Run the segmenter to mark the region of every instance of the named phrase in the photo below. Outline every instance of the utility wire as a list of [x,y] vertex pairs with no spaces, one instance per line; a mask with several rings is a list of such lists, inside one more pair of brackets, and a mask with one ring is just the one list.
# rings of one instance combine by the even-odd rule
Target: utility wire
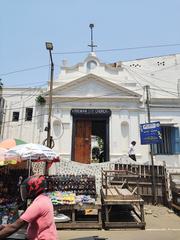
[[[121,51],[132,50],[143,49],[156,48],[171,47],[180,46],[180,43],[177,43],[173,44],[169,44],[153,45],[148,45],[144,46],[132,47],[121,48],[109,49],[96,50],[96,52],[106,52]],[[74,54],[89,53],[89,51],[69,51],[65,52],[54,52],[53,55],[56,55],[61,54],[59,55],[68,54]]]
[[[168,47],[180,46],[180,43],[176,43],[178,44],[170,44],[154,45],[142,46],[136,47],[122,48],[112,49],[96,50],[96,52],[105,52],[118,51],[131,50],[140,49],[151,48]],[[0,73],[0,76],[5,76],[17,73],[25,72],[26,71],[30,71],[42,68],[49,66],[50,66],[48,63],[47,65],[43,65],[29,68],[17,70],[5,73]],[[59,54],[72,54],[85,53],[89,53],[89,51],[73,51],[71,52],[67,52],[53,53],[54,55]],[[180,64],[177,64],[169,67],[166,67],[169,68],[170,68]],[[167,69],[165,68],[156,71],[161,71],[165,69]],[[21,85],[25,85],[23,84],[19,84],[19,86]],[[54,64],[58,66],[60,65]],[[154,72],[153,70],[152,72]],[[26,84],[27,86],[27,83]]]
[[[141,69],[137,69],[139,70],[140,73],[141,71],[141,74],[149,77],[157,80],[169,83],[171,85],[173,84],[171,83],[167,80],[162,79],[151,75],[149,74],[152,74],[156,72],[158,72],[158,70],[156,71],[148,72]],[[132,69],[133,68],[125,64],[122,64],[122,66],[127,67],[131,69],[133,71]],[[180,65],[180,64],[177,64],[170,67],[176,67],[174,66]],[[165,68],[168,69],[168,68],[169,67]],[[134,69],[135,71],[135,68]]]
[[133,72],[135,74],[139,76],[139,78],[148,83],[155,86],[157,88],[164,91],[165,92],[166,92],[172,95],[177,97],[178,95],[164,89],[158,86],[150,81],[146,79],[142,76],[140,75],[142,74],[135,72],[137,71],[133,71],[131,68],[130,70],[130,67],[125,66],[127,67],[126,69],[126,71],[128,67],[129,68],[129,70]]
[[[86,98],[82,99],[75,97],[74,98],[76,99],[72,100],[66,100],[53,102],[52,105],[54,105],[60,103],[70,103],[79,101],[80,102],[85,101],[98,99],[99,98],[111,96],[113,94],[106,94],[102,95],[91,97]],[[134,77],[137,82],[141,87],[142,88],[140,88],[132,91],[138,94],[138,91],[143,89],[144,87],[140,82],[136,80],[136,78],[135,73],[133,76],[133,72],[132,74],[127,68],[127,72],[128,70],[130,74]],[[6,108],[6,110],[13,110],[18,109],[16,110],[20,109],[18,110],[25,108],[32,107],[32,108],[36,106],[37,105],[30,105],[21,107]],[[157,91],[167,92],[170,93],[175,94],[175,92],[171,92],[160,88],[159,87],[157,88],[150,88]],[[33,94],[32,97],[36,95],[37,94]],[[46,103],[45,106],[47,105],[48,107],[48,103]],[[144,78],[142,78],[143,80],[144,82]],[[38,94],[37,95],[38,97]],[[57,107],[56,108],[57,110]]]
[[[28,88],[32,88],[32,85],[34,85],[36,86],[34,86],[35,89],[35,87],[39,88],[37,87],[42,87],[47,85],[47,81],[41,81],[41,82],[36,82],[32,83],[31,81],[31,83],[17,84],[13,85],[13,89],[14,88],[17,86],[26,86],[27,89]],[[31,86],[29,87],[27,87],[28,84],[31,84]],[[4,88],[10,88],[8,86]],[[36,84],[38,83],[40,85],[35,85]],[[42,83],[44,84],[40,84],[41,83]]]
[[35,67],[28,68],[19,70],[13,71],[6,73],[4,73],[0,74],[0,76],[5,76],[17,73],[29,71],[38,69],[43,68],[49,66],[49,64],[47,65],[43,65]]
[[[67,103],[78,102],[76,101],[82,102],[92,100],[98,99],[104,97],[112,96],[112,94],[106,94],[104,95],[94,96],[81,99],[78,97],[79,98],[75,97],[74,98],[73,96],[74,100],[66,100],[54,102],[51,104],[54,105],[60,103],[60,104],[63,103]],[[25,108],[31,107],[35,107],[37,105],[28,105],[30,106],[18,107],[11,108],[7,108],[5,109],[9,111],[11,110],[18,109],[16,110],[20,109],[18,110]],[[47,103],[44,105],[48,107],[48,103]],[[114,94],[116,94],[115,92]],[[55,109],[57,109],[56,107]]]

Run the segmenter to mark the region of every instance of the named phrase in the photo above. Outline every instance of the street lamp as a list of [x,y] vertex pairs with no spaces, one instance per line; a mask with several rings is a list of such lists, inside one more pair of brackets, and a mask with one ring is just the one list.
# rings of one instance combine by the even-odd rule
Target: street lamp
[[46,45],[46,49],[49,51],[51,66],[50,82],[49,99],[49,103],[48,116],[47,133],[47,147],[52,148],[52,144],[51,127],[51,122],[52,106],[52,96],[53,82],[54,66],[53,60],[52,57],[52,52],[51,52],[53,49],[53,44],[50,42],[46,42],[45,45]]

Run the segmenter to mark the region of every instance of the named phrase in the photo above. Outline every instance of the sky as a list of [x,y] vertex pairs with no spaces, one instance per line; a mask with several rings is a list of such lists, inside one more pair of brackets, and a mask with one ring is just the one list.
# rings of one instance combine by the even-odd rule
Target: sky
[[[62,65],[62,60],[67,60],[69,67],[83,61],[87,56],[90,51],[88,44],[90,44],[90,31],[89,24],[94,23],[94,43],[99,46],[95,50],[98,58],[105,63],[110,63],[118,61],[125,61],[177,53],[180,53],[180,32],[179,28],[180,16],[179,12],[180,8],[180,0],[89,0],[25,0],[0,0],[1,7],[0,20],[0,77],[4,87],[45,87],[50,77],[49,54],[45,47],[45,42],[51,41],[54,47],[53,52],[53,59],[55,66],[55,71],[54,78],[57,78],[60,73],[60,65]],[[163,47],[156,47],[160,45],[167,45]],[[150,48],[146,46],[155,46]]]

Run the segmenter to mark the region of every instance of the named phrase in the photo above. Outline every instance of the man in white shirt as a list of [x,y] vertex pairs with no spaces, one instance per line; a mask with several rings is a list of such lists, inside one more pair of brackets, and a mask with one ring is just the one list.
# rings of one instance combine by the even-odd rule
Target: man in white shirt
[[136,144],[136,141],[132,141],[130,145],[128,153],[130,158],[135,161],[136,161],[135,149],[134,148]]

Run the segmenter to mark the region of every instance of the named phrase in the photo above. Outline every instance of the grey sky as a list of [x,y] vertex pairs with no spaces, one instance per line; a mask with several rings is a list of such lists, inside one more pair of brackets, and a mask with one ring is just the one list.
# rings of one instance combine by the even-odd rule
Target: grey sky
[[[54,45],[54,53],[86,51],[90,50],[87,45],[90,43],[90,35],[89,24],[94,22],[94,41],[98,46],[97,50],[112,49],[118,49],[154,45],[175,44],[180,43],[180,34],[179,27],[180,13],[179,15],[180,4],[180,0],[93,0],[89,1],[85,0],[50,0],[0,0],[1,5],[0,24],[1,33],[0,44],[0,76],[5,86],[38,86],[45,85],[49,78],[49,56],[45,46],[45,41],[52,41]],[[180,45],[172,47],[154,48],[120,51],[96,52],[101,61],[108,63],[123,60],[128,60],[147,57],[177,53],[180,53]],[[67,59],[70,66],[83,61],[87,53],[75,54],[54,54],[53,57],[55,64],[55,79],[59,71],[59,67],[63,59]],[[21,71],[26,69],[30,69],[27,71]],[[32,67],[37,69],[30,70]]]

